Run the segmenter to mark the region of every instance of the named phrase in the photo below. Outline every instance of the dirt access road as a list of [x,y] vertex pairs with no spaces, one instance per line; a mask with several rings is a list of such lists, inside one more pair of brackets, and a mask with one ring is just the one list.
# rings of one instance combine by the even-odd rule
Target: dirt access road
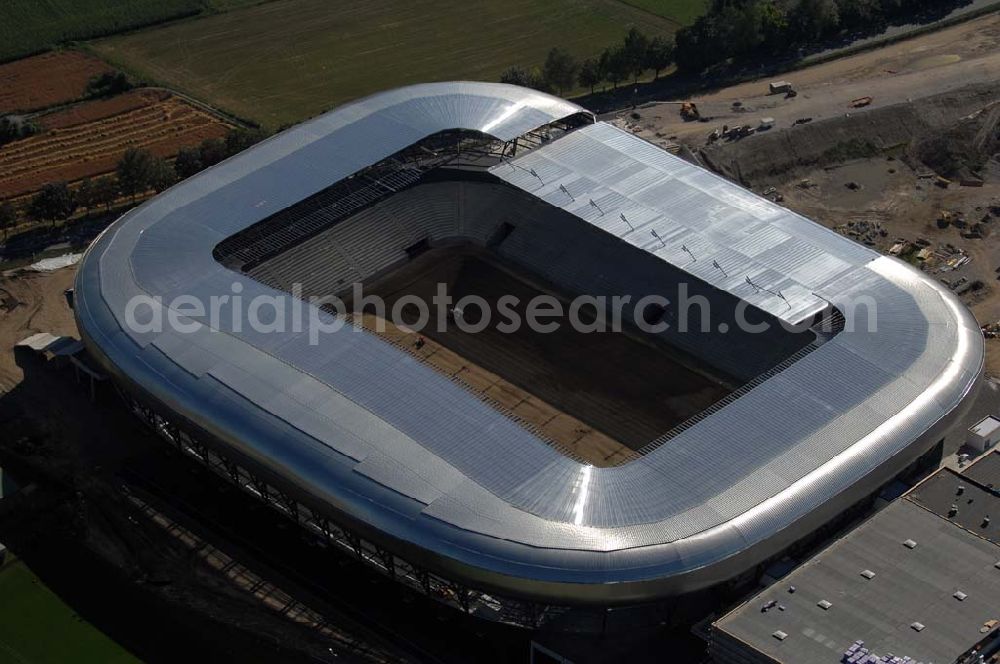
[[48,273],[23,273],[19,276],[0,278],[0,394],[8,392],[21,381],[23,372],[14,361],[13,347],[19,341],[37,332],[50,332],[57,335],[68,335],[79,337],[72,312],[67,305],[63,292],[72,286],[76,271],[75,266]]
[[[873,109],[963,87],[972,83],[995,81],[1000,73],[1000,14],[991,14],[971,21],[874,50],[816,65],[775,77],[791,82],[799,94],[788,100],[782,95],[768,95],[768,79],[752,81],[693,98],[703,116],[713,118],[710,122],[685,122],[679,116],[679,102],[657,103],[640,108],[639,135],[654,142],[670,137],[693,146],[701,146],[716,126],[745,124],[757,125],[762,117],[773,117],[777,128],[790,126],[796,119],[810,117],[817,120],[852,112],[848,104],[854,99],[871,95]],[[740,101],[745,112],[733,112],[732,103]]]

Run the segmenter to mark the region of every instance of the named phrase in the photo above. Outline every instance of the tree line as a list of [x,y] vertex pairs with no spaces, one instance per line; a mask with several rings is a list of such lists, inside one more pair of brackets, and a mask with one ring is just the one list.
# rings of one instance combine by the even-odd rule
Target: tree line
[[682,28],[672,37],[657,36],[651,38],[633,27],[621,41],[605,49],[599,57],[578,61],[567,50],[557,47],[550,49],[543,66],[530,68],[511,66],[501,74],[500,81],[560,94],[578,87],[588,89],[592,94],[601,84],[609,84],[615,89],[624,81],[636,82],[647,72],[654,72],[654,79],[674,63],[684,73],[697,74],[713,66],[735,59],[750,61],[789,54],[807,46],[812,46],[845,34],[871,33],[882,30],[891,23],[930,11],[940,11],[967,0],[712,0],[707,11],[691,25]]
[[127,197],[134,203],[138,197],[151,191],[159,193],[177,182],[242,151],[266,137],[263,131],[252,129],[233,129],[222,139],[207,139],[196,147],[182,148],[172,162],[141,148],[128,148],[119,160],[113,173],[95,178],[85,178],[74,189],[65,181],[46,183],[20,212],[10,201],[0,203],[0,227],[5,242],[10,229],[14,227],[22,214],[32,220],[49,223],[53,226],[72,217],[81,208],[88,214],[102,207],[108,212],[120,198]]
[[785,55],[807,46],[812,46],[842,35],[878,32],[885,29],[890,23],[932,10],[940,11],[947,6],[959,4],[953,0],[713,0],[707,12],[692,24],[679,30],[675,36],[677,65],[680,70],[696,73],[716,64],[735,58],[750,60]]
[[628,80],[637,81],[647,71],[654,71],[655,78],[673,62],[674,46],[672,39],[660,36],[650,38],[637,29],[633,27],[620,42],[605,49],[600,56],[579,62],[569,52],[557,47],[550,50],[542,67],[530,69],[519,67],[508,68],[501,76],[501,82],[510,83],[561,94],[577,86],[589,89],[592,94],[598,85],[609,83],[616,89],[621,82]]
[[674,43],[672,39],[660,36],[650,38],[637,29],[632,27],[620,42],[605,49],[599,57],[578,62],[574,56],[563,49],[556,47],[550,50],[542,67],[529,69],[516,66],[508,68],[501,76],[501,82],[513,84],[561,94],[577,86],[587,88],[593,93],[598,84],[609,83],[615,88],[622,82],[628,80],[637,81],[646,71],[653,71],[656,78],[673,63]]

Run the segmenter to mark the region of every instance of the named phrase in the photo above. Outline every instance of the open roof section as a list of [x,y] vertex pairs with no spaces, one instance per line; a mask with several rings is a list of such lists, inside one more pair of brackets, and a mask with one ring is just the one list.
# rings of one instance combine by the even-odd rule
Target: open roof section
[[[720,250],[745,255],[804,287],[808,266],[847,263],[814,291],[845,312],[847,329],[803,359],[641,458],[617,468],[593,469],[566,458],[441,377],[371,335],[343,331],[322,336],[318,347],[308,342],[308,332],[264,333],[229,325],[232,302],[225,305],[216,330],[206,316],[184,315],[192,331],[144,331],[125,324],[129,299],[139,295],[162,297],[153,314],[181,294],[205,298],[242,288],[243,303],[260,294],[286,301],[291,297],[220,265],[211,254],[218,242],[433,133],[459,127],[508,138],[583,109],[541,93],[494,84],[444,83],[410,87],[374,96],[293,128],[180,184],[124,216],[93,244],[78,271],[75,312],[89,350],[125,385],[199,428],[272,475],[434,569],[477,585],[554,602],[620,603],[647,600],[723,581],[784,548],[893,475],[924,451],[979,379],[984,340],[968,310],[934,280],[898,260],[873,256],[855,244],[645,143],[630,147],[664,166],[649,171],[640,159],[635,176],[663,179],[643,190],[646,209],[704,210],[709,222],[717,211],[746,216],[747,223],[734,238],[706,223],[698,232]],[[535,153],[544,155],[580,139],[599,151],[634,138],[605,124],[567,134]],[[689,266],[676,238],[662,234],[663,242],[644,247],[651,255],[696,273],[704,262]],[[573,196],[612,209],[603,196],[612,171],[582,178]],[[875,302],[874,330],[860,324],[851,301],[861,294]],[[781,247],[787,262],[760,259],[773,246]],[[713,196],[696,185],[704,179]]]
[[227,267],[248,272],[266,260],[290,249],[320,232],[362,210],[373,205],[418,182],[433,171],[462,168],[484,169],[518,153],[522,153],[581,125],[593,122],[593,116],[583,110],[530,129],[511,138],[501,138],[477,130],[463,129],[447,129],[432,134],[394,153],[343,178],[331,182],[328,187],[269,216],[223,240],[213,249],[213,256]]

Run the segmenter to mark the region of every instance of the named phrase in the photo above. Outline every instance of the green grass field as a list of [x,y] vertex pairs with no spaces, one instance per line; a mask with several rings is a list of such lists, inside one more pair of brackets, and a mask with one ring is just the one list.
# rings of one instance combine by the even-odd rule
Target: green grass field
[[621,0],[625,3],[663,17],[685,24],[692,23],[705,12],[710,0]]
[[204,7],[203,0],[3,0],[0,4],[0,61],[43,50],[65,41],[85,39],[115,33],[181,16],[199,13]]
[[21,561],[14,561],[0,569],[0,661],[15,664],[61,664],[65,662],[99,662],[103,664],[138,663],[136,659],[94,627],[74,615],[71,609],[39,581]]
[[268,0],[1,0],[0,5],[0,62],[49,49],[64,42],[100,37],[183,17],[224,12],[261,3]]
[[[385,0],[342,0],[333,5],[327,0],[279,0],[269,3],[101,40],[93,48],[112,63],[272,128],[302,120],[341,103],[380,90],[416,82],[459,79],[495,81],[508,65],[539,66],[550,48],[560,46],[580,57],[595,56],[635,25],[650,35],[672,33],[681,23],[616,0]],[[684,9],[703,0],[678,0],[677,7]]]

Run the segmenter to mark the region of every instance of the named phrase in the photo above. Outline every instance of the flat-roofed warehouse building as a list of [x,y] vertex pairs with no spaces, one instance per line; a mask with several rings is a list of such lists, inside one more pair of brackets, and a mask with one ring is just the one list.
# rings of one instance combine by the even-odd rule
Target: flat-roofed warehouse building
[[[984,347],[978,324],[949,291],[910,266],[867,249],[552,96],[507,85],[440,82],[377,94],[292,128],[182,183],[123,216],[90,247],[77,275],[75,312],[82,337],[136,411],[183,450],[399,579],[475,613],[536,625],[552,605],[621,606],[656,601],[728,581],[781,552],[887,482],[940,440],[980,380]],[[582,457],[525,419],[517,405],[485,397],[397,342],[348,326],[312,341],[289,320],[299,304],[325,322],[333,318],[291,295],[297,282],[311,293],[384,278],[430,249],[467,246],[561,294],[648,296],[683,286],[712,304],[708,331],[682,335],[676,325],[640,341],[681,358],[726,393],[706,407],[678,408],[674,425],[655,420],[659,407],[608,424],[605,439],[626,443],[599,459]],[[239,293],[245,305],[259,295],[287,304],[267,322],[287,323],[279,334],[236,325],[235,298],[213,320],[208,311],[176,310],[186,329],[150,326],[179,295],[202,300]],[[771,331],[757,335],[738,330],[733,316],[741,309]],[[623,401],[619,413],[658,396],[652,392]],[[601,409],[566,405],[580,422]],[[657,434],[634,433],[642,418]]]
[[[816,664],[827,662],[867,664],[929,663],[944,664],[989,661],[1000,649],[1000,519],[984,519],[988,514],[1000,515],[1000,494],[975,481],[976,472],[961,474],[945,468],[777,582],[714,623],[711,650],[714,661],[721,663]],[[994,453],[983,459],[982,473],[995,468],[1000,454]]]

